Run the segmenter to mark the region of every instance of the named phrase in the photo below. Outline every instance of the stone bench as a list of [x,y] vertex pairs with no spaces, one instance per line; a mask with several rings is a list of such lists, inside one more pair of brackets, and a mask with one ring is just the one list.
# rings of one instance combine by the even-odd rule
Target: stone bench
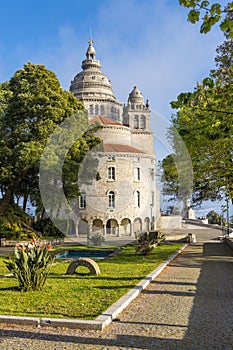
[[89,269],[90,275],[96,275],[100,274],[100,270],[98,264],[93,260],[89,258],[79,258],[71,263],[68,267],[66,274],[70,275],[75,274],[76,269],[80,266],[83,266]]

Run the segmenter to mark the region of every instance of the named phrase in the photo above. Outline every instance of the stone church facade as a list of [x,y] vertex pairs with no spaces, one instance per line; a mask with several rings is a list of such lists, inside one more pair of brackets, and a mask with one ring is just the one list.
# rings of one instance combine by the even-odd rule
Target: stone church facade
[[99,178],[90,184],[80,182],[81,195],[78,202],[78,235],[87,235],[91,236],[96,233],[105,236],[121,236],[126,235],[133,236],[139,231],[154,229],[160,212],[159,205],[159,196],[155,180],[155,157],[153,137],[150,127],[150,109],[148,101],[144,102],[144,97],[135,85],[129,95],[127,103],[124,105],[118,101],[114,95],[111,83],[107,76],[100,71],[101,66],[99,60],[96,59],[96,54],[92,40],[90,40],[85,59],[82,63],[82,71],[76,75],[71,83],[70,90],[77,98],[81,100],[88,111],[90,124],[96,123],[101,125],[101,129],[95,134],[103,140],[102,148],[94,153],[98,160],[98,170]]

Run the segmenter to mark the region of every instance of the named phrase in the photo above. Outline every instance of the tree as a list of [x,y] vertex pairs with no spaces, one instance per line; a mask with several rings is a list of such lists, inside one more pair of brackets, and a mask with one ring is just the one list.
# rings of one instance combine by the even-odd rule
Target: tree
[[170,154],[160,162],[160,166],[163,170],[162,175],[162,181],[165,185],[163,189],[163,194],[171,196],[172,199],[176,198],[178,195],[179,182],[177,169],[175,163],[174,159],[175,155],[174,154]]
[[208,33],[215,24],[220,22],[220,28],[224,33],[228,33],[229,37],[233,37],[233,24],[232,20],[228,15],[233,13],[233,2],[231,1],[226,4],[225,9],[221,4],[217,3],[212,4],[207,0],[179,0],[180,5],[184,7],[191,9],[188,14],[188,21],[192,23],[196,23],[196,22],[200,21],[200,15],[204,16],[201,18],[202,22],[200,29],[200,33]]
[[[172,119],[172,123],[183,139],[189,151],[192,161],[194,172],[194,183],[193,202],[200,203],[204,200],[210,199],[212,200],[221,199],[227,195],[232,199],[233,195],[233,156],[232,152],[233,146],[233,88],[232,84],[233,72],[231,68],[233,63],[232,50],[232,39],[228,38],[217,50],[216,65],[216,69],[211,71],[210,76],[206,78],[200,83],[198,83],[193,92],[181,93],[178,97],[176,101],[171,102],[172,107],[179,110]],[[170,135],[175,149],[177,149],[177,142],[175,137],[170,130]],[[174,169],[170,167],[169,174],[176,180],[173,174]]]
[[222,215],[219,214],[213,210],[212,210],[205,216],[208,218],[208,222],[209,224],[213,224],[222,225],[223,221],[223,219]]
[[[3,199],[0,202],[0,215],[4,215],[8,205],[14,205],[15,196],[23,196],[25,200],[24,209],[28,198],[36,204],[40,202],[38,179],[40,160],[44,148],[50,136],[59,125],[68,117],[73,116],[81,131],[88,130],[88,121],[87,114],[82,103],[76,99],[72,93],[61,89],[60,84],[55,74],[47,69],[42,65],[33,64],[29,62],[21,69],[17,71],[9,81],[0,85],[0,184]],[[90,149],[94,145],[101,141],[95,137],[91,129],[89,132],[80,136],[80,140],[74,139],[74,144],[68,156],[70,162],[66,161],[66,168],[64,179],[66,185],[71,182],[72,173],[66,170],[75,164],[78,167],[79,162]],[[70,195],[71,190],[66,186],[66,194]],[[62,144],[62,140],[58,140],[58,144]],[[72,137],[71,133],[67,137]]]

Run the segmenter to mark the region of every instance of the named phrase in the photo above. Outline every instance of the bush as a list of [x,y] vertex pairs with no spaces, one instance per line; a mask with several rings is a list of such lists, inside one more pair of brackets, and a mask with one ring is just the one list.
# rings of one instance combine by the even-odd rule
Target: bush
[[19,244],[15,248],[14,256],[7,261],[4,261],[8,270],[18,279],[19,284],[19,288],[24,291],[35,290],[41,290],[45,284],[50,268],[52,260],[47,247],[42,248],[38,242],[33,241],[33,242],[26,245]]
[[[33,227],[36,231],[41,232],[43,236],[48,237],[64,237],[64,235],[54,224],[49,217],[45,219],[41,219],[33,223]],[[63,224],[65,232],[68,230],[67,221],[67,220],[57,218],[56,220],[62,224]]]
[[142,233],[138,239],[138,243],[139,243],[138,247],[136,249],[136,253],[140,253],[140,252],[144,255],[146,255],[150,253],[154,248],[162,243],[165,239],[165,235],[158,231],[151,231],[147,232]]

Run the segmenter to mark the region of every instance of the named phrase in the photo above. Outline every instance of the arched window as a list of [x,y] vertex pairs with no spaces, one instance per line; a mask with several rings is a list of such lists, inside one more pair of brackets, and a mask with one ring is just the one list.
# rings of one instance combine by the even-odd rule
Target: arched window
[[114,118],[114,107],[111,107],[111,117]]
[[90,105],[89,108],[89,112],[91,116],[92,116],[94,112],[93,109],[93,105]]
[[99,106],[97,105],[95,105],[95,115],[98,115],[99,113]]
[[110,191],[108,195],[109,204],[109,208],[115,208],[115,193],[112,191]]
[[81,192],[81,195],[79,197],[79,208],[81,209],[85,209],[86,207],[86,194],[85,192]]
[[101,105],[100,108],[100,114],[102,117],[105,113],[105,110],[104,105]]
[[135,191],[134,194],[134,206],[136,207],[140,207],[140,192],[139,191]]
[[140,129],[145,129],[146,127],[146,118],[143,114],[140,118]]
[[136,115],[134,117],[134,127],[135,129],[139,129],[139,117],[140,116]]

